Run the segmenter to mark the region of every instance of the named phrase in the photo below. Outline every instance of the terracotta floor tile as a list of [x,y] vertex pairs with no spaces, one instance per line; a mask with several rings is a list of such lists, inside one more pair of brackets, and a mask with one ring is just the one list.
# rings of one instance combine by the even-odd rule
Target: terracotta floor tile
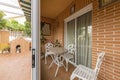
[[[54,77],[55,73],[57,67],[56,64],[53,64],[51,68],[49,70],[49,66],[51,62],[52,61],[50,57],[47,58],[48,63],[46,65],[44,61],[45,61],[43,57],[43,59],[41,59],[41,67],[42,73],[41,71],[42,75],[41,73],[42,79],[40,80],[70,80],[70,76],[72,72],[75,68],[73,65],[69,64],[69,70],[70,71],[66,72],[64,67],[60,67],[58,71],[58,73],[56,77],[55,76]],[[75,79],[73,80],[77,80],[79,79]]]
[[25,53],[27,54],[23,53],[25,54],[21,53],[18,53],[20,54],[0,54],[0,80],[31,80],[31,57],[30,53]]

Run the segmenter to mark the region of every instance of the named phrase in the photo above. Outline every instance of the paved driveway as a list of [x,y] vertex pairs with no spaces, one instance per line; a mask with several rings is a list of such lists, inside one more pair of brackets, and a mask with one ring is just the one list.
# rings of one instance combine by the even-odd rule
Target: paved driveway
[[0,54],[0,80],[31,80],[31,57],[30,53],[21,53],[17,54]]

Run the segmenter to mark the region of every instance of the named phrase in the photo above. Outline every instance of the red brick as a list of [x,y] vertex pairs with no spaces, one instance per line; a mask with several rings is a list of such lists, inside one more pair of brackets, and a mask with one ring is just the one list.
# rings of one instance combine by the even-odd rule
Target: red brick
[[[120,73],[118,72],[117,71],[118,67],[120,67],[119,57],[120,53],[120,2],[119,0],[113,3],[109,4],[103,8],[99,8],[99,4],[98,0],[93,0],[92,3],[93,3],[92,20],[92,67],[95,67],[97,57],[96,54],[97,52],[104,51],[106,53],[105,56],[100,72],[99,77],[98,75],[98,80],[120,80],[119,76],[118,76]],[[77,10],[79,10],[84,7],[89,3],[91,3],[87,1],[89,0],[82,1],[78,0],[74,0],[76,1],[75,4],[77,6]],[[58,21],[60,22],[61,20],[61,24],[59,26],[63,28],[63,24],[64,18],[63,20],[62,16],[59,16],[59,17]],[[55,31],[55,33],[56,37],[57,37],[62,34],[62,30],[65,30],[63,29],[62,28],[60,32]],[[58,25],[56,29],[59,31]],[[70,10],[65,10],[68,11]],[[69,14],[68,15],[69,17]]]

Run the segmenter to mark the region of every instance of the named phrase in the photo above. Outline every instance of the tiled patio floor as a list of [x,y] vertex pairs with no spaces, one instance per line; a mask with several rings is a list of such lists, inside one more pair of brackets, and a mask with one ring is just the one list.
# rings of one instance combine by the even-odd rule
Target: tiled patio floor
[[30,53],[26,53],[22,54],[24,53],[20,53],[18,54],[0,54],[0,80],[31,80],[31,57]]
[[[42,75],[42,79],[40,80],[70,80],[70,76],[72,72],[75,68],[73,65],[69,64],[69,70],[70,71],[66,72],[64,67],[60,67],[58,71],[58,73],[56,77],[55,76],[54,77],[55,73],[57,67],[56,64],[53,64],[51,68],[49,70],[49,66],[51,62],[52,61],[50,57],[47,58],[48,63],[46,64],[45,65],[44,60],[45,62],[44,57],[41,61],[41,66],[42,70],[41,68],[42,72],[40,73],[42,73],[41,77]],[[79,79],[75,79],[73,80],[77,80]]]
[[[26,54],[21,53],[19,54],[0,54],[0,80],[31,80],[31,57],[30,53],[26,53]],[[73,70],[74,70],[74,66],[70,64],[69,65],[69,70],[70,71],[66,72],[64,67],[59,68],[59,70],[56,78],[54,75],[57,67],[54,63],[51,68],[50,70],[48,67],[49,66],[51,62],[51,58],[47,58],[48,64],[46,64],[44,63],[44,59],[45,58],[41,59],[41,75],[42,79],[40,80],[70,80],[70,76]],[[76,78],[75,80],[77,80]]]

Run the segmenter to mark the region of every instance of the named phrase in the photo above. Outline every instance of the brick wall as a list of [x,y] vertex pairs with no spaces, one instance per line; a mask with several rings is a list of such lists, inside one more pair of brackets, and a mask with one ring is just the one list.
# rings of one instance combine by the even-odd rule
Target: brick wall
[[16,50],[16,46],[19,45],[21,46],[21,52],[19,53],[26,53],[30,52],[30,48],[31,44],[30,42],[25,40],[26,39],[20,38],[18,38],[10,42],[10,53],[17,53]]
[[54,39],[58,39],[61,40],[62,45],[64,42],[64,19],[70,16],[70,8],[74,3],[75,5],[75,11],[77,11],[81,9],[90,3],[93,3],[92,22],[92,26],[93,28],[92,35],[92,66],[94,69],[96,62],[97,55],[96,53],[101,51],[105,51],[105,58],[101,67],[100,74],[99,72],[98,80],[120,80],[120,1],[118,0],[118,1],[106,6],[106,7],[99,9],[99,7],[98,0],[74,0],[73,3],[71,3],[61,14],[60,13],[56,19],[57,23],[57,26],[54,27]]
[[[53,29],[55,25],[56,24],[54,19],[43,17],[41,17],[41,21],[47,23],[51,24],[50,25],[50,29],[51,33],[49,36],[43,36],[48,40],[45,42],[54,42],[54,37],[53,39],[54,33],[53,35],[54,31],[53,33],[54,30]],[[41,50],[44,54],[45,52],[45,47],[43,43],[41,46]]]
[[0,34],[0,43],[9,43],[9,31],[2,31],[1,29]]
[[48,41],[53,41],[53,31],[54,23],[54,19],[47,18],[43,17],[41,17],[41,21],[47,23],[51,24],[50,25],[51,30],[49,31],[51,31],[51,35],[49,36],[44,36],[47,40]]
[[98,3],[99,2],[95,1],[93,3],[93,20],[92,24],[93,28],[93,43],[92,52],[93,54],[92,53],[93,68],[95,64],[96,53],[101,51],[105,51],[106,55],[105,53],[105,58],[103,63],[102,66],[99,76],[99,80],[120,80],[120,1],[118,1],[107,6],[103,8],[99,9]]

